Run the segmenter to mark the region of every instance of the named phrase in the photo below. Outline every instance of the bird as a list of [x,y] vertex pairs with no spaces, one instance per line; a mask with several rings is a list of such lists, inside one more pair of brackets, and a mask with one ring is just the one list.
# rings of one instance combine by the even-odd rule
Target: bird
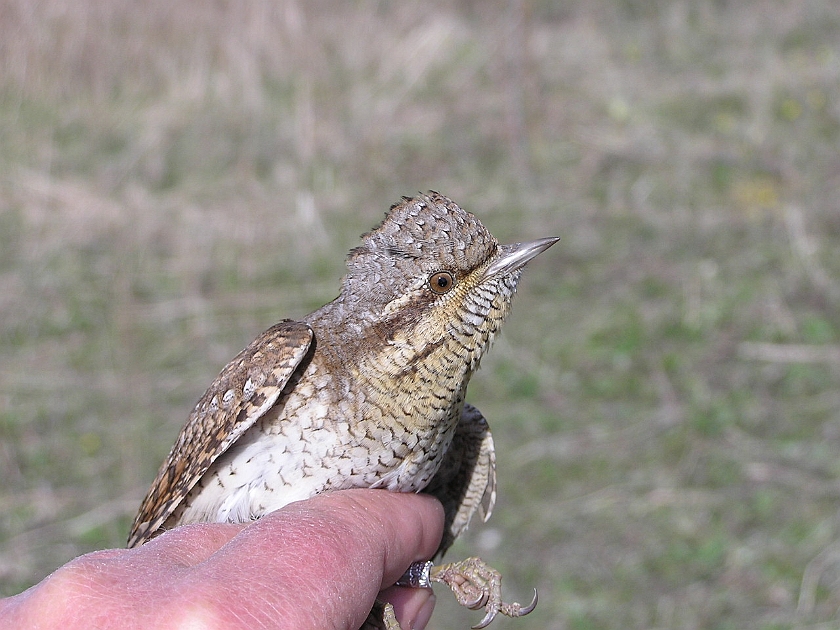
[[[361,244],[349,252],[338,297],[299,320],[285,319],[266,330],[229,362],[197,402],[141,504],[129,534],[128,547],[135,547],[176,526],[198,522],[250,522],[290,503],[326,492],[359,487],[434,494],[445,507],[445,533],[435,557],[439,559],[475,516],[487,521],[496,500],[495,448],[486,418],[465,399],[467,384],[507,317],[524,265],[560,239],[555,237],[502,245],[477,218],[440,193],[430,190],[392,205],[379,225],[361,236]],[[531,606],[501,601],[501,575],[476,557],[437,566],[431,560],[413,564],[397,584],[422,587],[438,581],[447,584],[462,605],[486,611],[476,628],[487,626],[499,612],[514,618],[529,613],[536,604],[536,589]],[[365,627],[399,628],[390,605],[377,602]]]

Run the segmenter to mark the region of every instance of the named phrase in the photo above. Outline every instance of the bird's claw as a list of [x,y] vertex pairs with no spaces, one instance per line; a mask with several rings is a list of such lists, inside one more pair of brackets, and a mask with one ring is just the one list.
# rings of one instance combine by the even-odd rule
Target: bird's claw
[[460,602],[462,605],[471,610],[477,610],[485,606],[489,598],[489,594],[484,590],[478,593],[474,600],[468,600]]
[[528,614],[533,611],[536,607],[538,602],[538,593],[536,588],[534,588],[534,592],[532,600],[530,604],[525,607],[521,607],[518,603],[511,604],[511,607],[515,606],[518,607],[518,613],[507,616],[524,616]]
[[486,612],[484,618],[472,628],[478,630],[490,624],[499,613],[509,617],[519,617],[529,614],[536,607],[538,599],[536,589],[531,603],[525,607],[516,602],[510,604],[502,602],[501,593],[501,574],[478,558],[473,557],[457,562],[432,567],[430,578],[432,582],[444,583],[450,588],[460,604],[472,610],[485,608]]

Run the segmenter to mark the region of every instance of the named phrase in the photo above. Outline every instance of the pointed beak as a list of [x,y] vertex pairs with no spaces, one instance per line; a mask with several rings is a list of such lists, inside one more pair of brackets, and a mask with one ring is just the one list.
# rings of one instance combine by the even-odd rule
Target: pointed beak
[[528,242],[499,246],[500,256],[489,265],[484,274],[485,279],[500,275],[505,275],[522,268],[525,264],[560,240],[559,237],[550,237]]

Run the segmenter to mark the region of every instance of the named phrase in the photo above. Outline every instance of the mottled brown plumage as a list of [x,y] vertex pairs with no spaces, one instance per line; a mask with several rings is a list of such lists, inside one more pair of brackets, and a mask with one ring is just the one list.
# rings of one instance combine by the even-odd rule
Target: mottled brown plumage
[[[477,408],[463,404],[467,384],[507,314],[523,265],[558,240],[554,238],[501,246],[473,215],[464,211],[446,197],[432,192],[395,204],[380,225],[362,237],[362,244],[350,252],[339,297],[299,321],[284,320],[263,333],[224,368],[194,409],[141,506],[131,530],[129,546],[139,545],[170,527],[192,522],[248,522],[291,502],[327,491],[353,487],[379,487],[394,491],[433,493],[444,503],[447,529],[437,555],[442,554],[476,514],[486,521],[495,502],[495,455],[489,427]],[[471,560],[434,571],[430,579],[448,583],[465,606],[486,608],[485,626],[498,611],[515,617],[529,610],[501,603],[499,575]]]

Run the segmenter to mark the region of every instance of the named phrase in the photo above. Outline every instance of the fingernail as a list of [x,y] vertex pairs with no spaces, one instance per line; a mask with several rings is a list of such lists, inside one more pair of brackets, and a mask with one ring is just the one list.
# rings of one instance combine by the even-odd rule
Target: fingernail
[[414,620],[410,627],[414,630],[423,630],[430,620],[435,606],[436,599],[434,593],[430,591],[429,597],[424,604],[420,607]]

